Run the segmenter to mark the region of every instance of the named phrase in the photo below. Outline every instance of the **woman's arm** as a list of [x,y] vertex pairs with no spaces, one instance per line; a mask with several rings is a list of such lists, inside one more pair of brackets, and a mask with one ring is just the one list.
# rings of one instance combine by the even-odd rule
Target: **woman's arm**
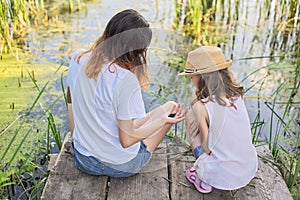
[[198,101],[192,105],[192,109],[195,117],[198,123],[200,133],[200,137],[201,145],[206,154],[210,154],[211,152],[209,148],[208,147],[208,135],[209,121],[208,114],[203,103],[199,101]]
[[[120,142],[123,147],[126,148],[144,139],[149,137],[154,134],[159,130],[166,124],[174,124],[179,122],[184,119],[184,113],[182,113],[182,105],[174,103],[170,108],[164,110],[163,106],[147,114],[145,118],[137,119],[137,123],[133,120],[118,120]],[[168,117],[170,113],[175,113],[175,117]],[[143,122],[143,124],[140,123]]]
[[70,89],[68,86],[67,91],[67,95],[68,111],[68,117],[69,125],[71,133],[71,135],[73,134],[74,126],[74,121],[72,109],[72,103],[70,91]]

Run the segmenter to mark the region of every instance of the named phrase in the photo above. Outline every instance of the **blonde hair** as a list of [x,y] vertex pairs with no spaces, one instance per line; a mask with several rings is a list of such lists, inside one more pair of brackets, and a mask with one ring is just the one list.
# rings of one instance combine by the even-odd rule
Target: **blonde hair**
[[192,102],[194,103],[199,100],[200,100],[205,103],[209,101],[216,102],[220,105],[224,106],[227,104],[226,103],[223,98],[226,97],[230,102],[232,106],[233,104],[234,99],[240,96],[243,96],[243,87],[234,79],[231,71],[227,68],[225,69],[200,75],[198,75],[199,77],[196,94],[196,99]]
[[[108,23],[101,37],[97,39],[90,49],[79,54],[76,58],[77,62],[79,62],[81,57],[89,52],[91,54],[86,67],[85,72],[88,78],[97,79],[99,73],[101,72],[103,64],[110,62],[116,64],[125,69],[129,70],[136,75],[142,88],[147,89],[149,85],[148,69],[146,57],[147,49],[151,41],[152,36],[152,32],[147,21],[136,10],[128,9],[115,14]],[[109,69],[112,74],[116,71],[110,68],[114,65],[110,65]]]

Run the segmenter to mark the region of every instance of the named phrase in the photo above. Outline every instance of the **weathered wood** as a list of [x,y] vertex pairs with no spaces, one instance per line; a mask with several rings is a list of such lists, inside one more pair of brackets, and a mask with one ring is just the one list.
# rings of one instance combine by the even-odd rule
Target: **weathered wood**
[[192,184],[186,179],[185,174],[186,169],[192,167],[195,160],[188,148],[183,145],[178,145],[170,145],[169,148],[170,154],[171,152],[170,160],[171,182],[171,196],[172,200],[193,199],[202,200],[200,199],[219,200],[227,200],[231,199],[229,193],[230,192],[215,189],[209,194],[202,194],[198,192],[195,188],[193,184]]
[[[81,199],[90,200],[98,200],[105,199],[105,192],[108,178],[103,176],[102,177],[92,176],[86,174],[80,171],[75,167],[71,153],[71,138],[69,134],[68,134],[65,139],[63,146],[63,148],[58,155],[54,165],[49,168],[50,169],[49,176],[42,195],[41,200],[55,200],[53,199],[61,200],[83,200]],[[55,158],[54,156],[50,159]]]
[[110,183],[108,195],[108,200],[125,199],[136,199],[151,200],[155,199],[160,200],[169,199],[169,190],[168,175],[167,162],[166,149],[162,146],[160,150],[155,152],[152,158],[145,168],[138,174],[134,176],[120,179],[112,178],[110,179]]
[[171,195],[172,199],[176,200],[187,199],[192,199],[203,200],[203,194],[200,193],[196,191],[193,185],[189,183],[185,177],[185,170],[189,167],[191,167],[194,161],[194,158],[190,156],[183,156],[180,158],[175,159],[177,160],[172,161],[170,165],[171,177]]
[[254,199],[261,200],[291,200],[293,199],[277,167],[269,164],[271,163],[263,161],[262,157],[272,161],[273,159],[268,148],[265,146],[261,146],[256,148],[259,156],[258,170],[254,179],[245,187],[237,191],[235,195],[236,199],[250,200]]
[[[197,192],[193,185],[186,180],[185,175],[185,170],[193,165],[195,160],[190,151],[190,155],[183,155],[176,158],[174,160],[171,164],[172,182],[171,191],[171,195],[172,199],[198,199],[221,200],[233,199],[248,200],[292,200],[291,194],[288,189],[277,168],[268,164],[259,157],[259,166],[256,175],[248,185],[238,190],[230,191],[225,191],[214,188],[210,194],[201,194]],[[269,150],[265,147],[257,147],[258,156],[272,160],[272,156],[269,154]],[[173,153],[176,148],[172,148]],[[177,148],[177,151],[183,151]]]
[[[255,177],[246,187],[233,191],[224,191],[213,188],[213,192],[209,194],[202,194],[197,191],[192,184],[187,181],[185,177],[185,170],[193,165],[195,160],[190,151],[185,145],[176,142],[170,145],[166,149],[166,144],[161,145],[159,150],[154,153],[153,157],[147,166],[138,174],[134,176],[125,178],[109,178],[105,176],[91,176],[80,171],[74,165],[72,154],[70,133],[65,138],[62,151],[57,155],[51,156],[49,167],[49,176],[41,198],[43,200],[50,200],[54,199],[63,200],[82,200],[80,199],[94,200],[109,199],[107,200],[124,199],[159,199],[170,199],[177,200],[186,199],[225,200],[229,199],[252,200],[293,200],[290,193],[277,168],[265,162],[260,158],[258,171]],[[265,147],[258,147],[257,150],[260,157],[265,158],[272,160],[269,150]]]
[[58,154],[51,154],[49,155],[50,159],[50,160],[48,164],[47,170],[50,171],[54,166],[58,156]]

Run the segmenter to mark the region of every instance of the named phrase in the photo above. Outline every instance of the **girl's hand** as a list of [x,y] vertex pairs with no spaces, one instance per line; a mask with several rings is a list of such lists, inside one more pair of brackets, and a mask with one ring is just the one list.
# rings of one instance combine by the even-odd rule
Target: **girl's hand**
[[185,115],[187,111],[187,109],[186,108],[183,112],[182,110],[183,108],[183,104],[175,104],[177,105],[173,105],[171,109],[167,112],[165,113],[164,118],[165,122],[171,124],[175,124],[185,119]]

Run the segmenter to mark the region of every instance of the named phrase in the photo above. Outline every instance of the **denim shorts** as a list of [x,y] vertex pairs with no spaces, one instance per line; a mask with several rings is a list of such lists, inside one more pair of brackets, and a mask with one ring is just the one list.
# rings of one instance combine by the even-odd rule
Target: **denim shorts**
[[87,156],[83,155],[77,151],[72,143],[73,152],[74,156],[75,166],[82,171],[88,174],[95,175],[105,175],[111,177],[117,177],[115,178],[126,177],[131,176],[138,173],[141,169],[143,167],[149,162],[153,154],[148,151],[146,146],[142,140],[141,143],[139,151],[135,158],[123,164],[117,165],[112,164],[101,161],[92,156]]
[[204,151],[202,147],[200,146],[196,146],[198,147],[195,147],[193,151],[196,159],[198,159],[200,156],[201,155],[205,152]]

